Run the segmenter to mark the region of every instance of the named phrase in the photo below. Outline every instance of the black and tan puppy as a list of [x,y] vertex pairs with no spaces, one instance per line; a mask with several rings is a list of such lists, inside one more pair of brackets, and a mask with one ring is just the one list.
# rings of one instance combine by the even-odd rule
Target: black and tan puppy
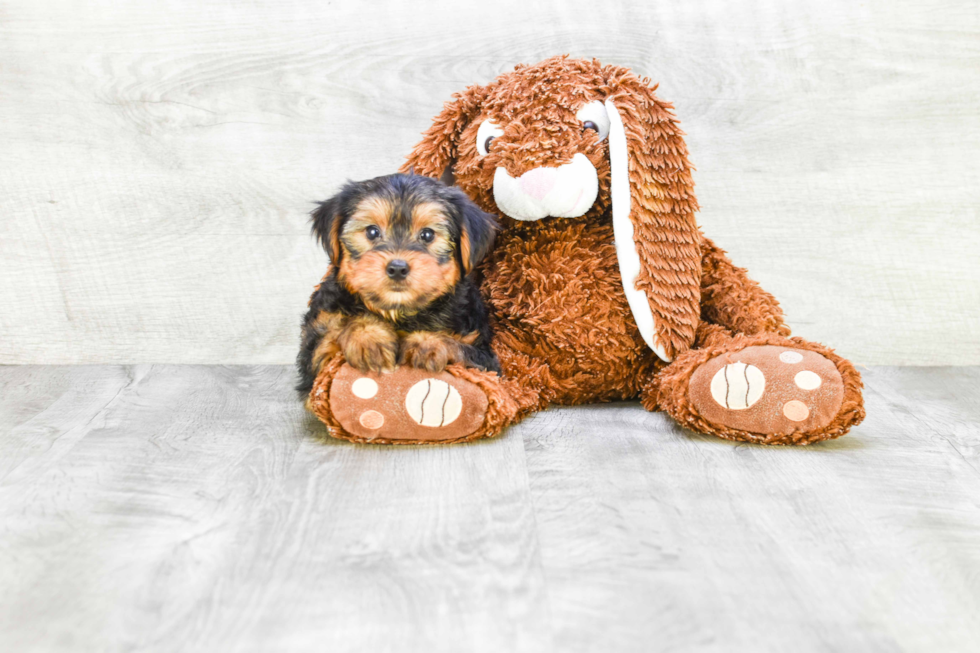
[[362,371],[386,371],[401,363],[436,372],[455,362],[499,373],[499,364],[490,347],[491,333],[485,306],[470,273],[491,247],[496,227],[494,217],[477,208],[463,192],[422,176],[397,174],[360,182],[348,182],[336,196],[322,203],[312,214],[313,231],[332,260],[328,274],[314,292],[303,325],[301,349],[297,361],[301,378],[296,389],[308,394],[322,364],[341,352],[348,363]]

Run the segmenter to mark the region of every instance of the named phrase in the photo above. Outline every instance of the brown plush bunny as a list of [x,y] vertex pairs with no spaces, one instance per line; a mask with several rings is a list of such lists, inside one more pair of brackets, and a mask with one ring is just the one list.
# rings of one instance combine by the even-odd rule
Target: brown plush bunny
[[446,397],[470,412],[466,429],[405,418],[439,407],[415,407],[409,389],[422,387],[423,380],[400,380],[417,371],[401,370],[377,380],[392,427],[370,432],[358,427],[358,415],[379,399],[356,399],[349,390],[358,375],[338,360],[325,368],[308,402],[335,436],[364,441],[399,442],[457,441],[494,435],[514,419],[552,403],[570,404],[638,398],[648,410],[664,410],[687,428],[735,440],[772,444],[805,444],[841,436],[864,418],[860,376],[851,363],[825,347],[791,336],[778,303],[699,231],[687,149],[671,105],[657,98],[651,85],[627,69],[558,56],[502,75],[485,86],[472,86],[449,101],[409,157],[404,169],[454,182],[484,209],[500,215],[502,230],[483,268],[482,290],[490,306],[495,348],[505,376],[452,366],[442,374]]

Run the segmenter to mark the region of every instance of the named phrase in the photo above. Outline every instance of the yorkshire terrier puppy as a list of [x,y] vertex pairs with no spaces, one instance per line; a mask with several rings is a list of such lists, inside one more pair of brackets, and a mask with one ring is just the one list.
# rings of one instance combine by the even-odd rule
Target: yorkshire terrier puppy
[[499,362],[490,347],[491,334],[487,311],[471,273],[491,247],[496,229],[495,218],[479,209],[464,193],[425,176],[396,174],[365,181],[347,183],[337,195],[321,204],[312,214],[312,231],[330,255],[330,270],[313,294],[303,323],[301,348],[297,360],[301,379],[296,389],[308,394],[323,363],[341,352],[348,363],[363,372],[391,370],[400,363],[438,373],[449,364],[458,362],[477,368],[499,372]]

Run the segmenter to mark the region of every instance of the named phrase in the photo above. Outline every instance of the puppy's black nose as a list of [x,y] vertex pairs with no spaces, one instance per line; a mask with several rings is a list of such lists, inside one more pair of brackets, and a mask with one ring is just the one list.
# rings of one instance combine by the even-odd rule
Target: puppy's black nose
[[407,262],[403,260],[397,259],[391,261],[387,264],[386,271],[388,277],[394,280],[399,281],[403,280],[409,275],[410,268]]

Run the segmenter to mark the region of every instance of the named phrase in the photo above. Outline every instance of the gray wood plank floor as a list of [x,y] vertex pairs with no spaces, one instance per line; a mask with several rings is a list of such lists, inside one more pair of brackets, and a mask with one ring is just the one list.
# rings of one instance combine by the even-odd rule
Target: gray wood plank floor
[[291,392],[292,370],[282,366],[154,366],[0,367],[0,651],[35,651],[975,651],[980,650],[980,380],[980,368],[874,368],[866,372],[869,418],[852,436],[800,450],[738,445],[680,430],[665,417],[625,404],[551,410],[536,416],[496,440],[454,447],[396,448],[361,446],[325,439]]

